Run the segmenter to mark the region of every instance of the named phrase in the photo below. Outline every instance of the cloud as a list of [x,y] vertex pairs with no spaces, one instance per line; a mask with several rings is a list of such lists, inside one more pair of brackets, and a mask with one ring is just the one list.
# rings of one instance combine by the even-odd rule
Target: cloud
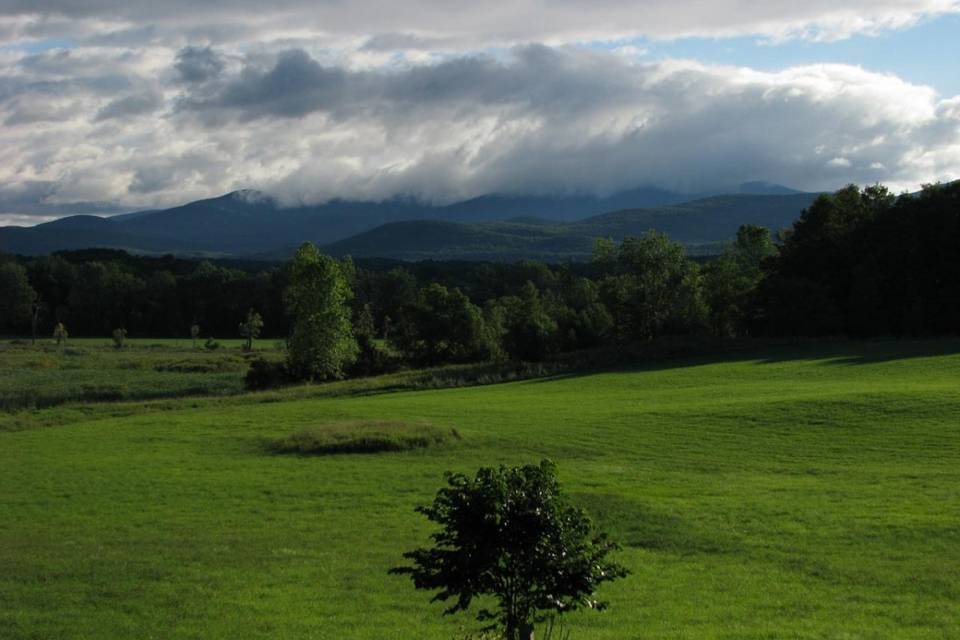
[[442,50],[456,46],[456,41],[447,38],[423,36],[411,33],[402,33],[390,32],[377,34],[366,40],[361,47],[361,51],[396,51],[400,50],[413,51],[429,51]]
[[98,110],[95,120],[100,121],[118,118],[125,118],[149,114],[162,107],[162,94],[148,91],[118,98],[110,102]]
[[383,38],[395,37],[397,48],[419,48],[425,39],[438,38],[468,47],[536,41],[558,43],[642,35],[661,39],[693,35],[712,37],[749,34],[781,38],[831,39],[907,26],[924,17],[959,10],[957,0],[852,0],[841,4],[831,0],[811,0],[801,3],[778,0],[746,4],[737,0],[648,0],[642,3],[613,0],[502,0],[480,3],[463,0],[410,0],[400,3],[384,3],[374,0],[333,1],[275,0],[267,13],[256,0],[209,0],[200,4],[192,0],[85,0],[6,0],[0,7],[0,16],[6,16],[5,31],[15,37],[27,37],[30,33],[59,34],[91,32],[90,23],[98,23],[102,33],[106,25],[115,24],[114,32],[149,23],[163,29],[189,29],[215,35],[218,29],[221,43],[235,33],[292,34],[309,32],[368,39],[371,34],[382,34],[373,44],[383,44]]
[[323,108],[332,109],[341,99],[345,74],[344,70],[322,66],[301,50],[290,50],[280,54],[271,68],[261,69],[255,63],[244,67],[240,76],[212,96],[188,97],[181,103],[181,109],[197,111],[223,109],[234,110],[250,119],[263,116],[298,117]]
[[[693,191],[760,179],[808,189],[833,188],[848,181],[913,186],[925,181],[960,176],[960,110],[956,99],[941,100],[932,89],[846,65],[812,65],[771,72],[677,60],[642,62],[615,53],[532,45],[512,49],[505,55],[462,55],[421,64],[362,69],[326,64],[299,48],[275,54],[251,53],[239,63],[214,64],[215,73],[201,73],[188,83],[182,71],[184,60],[221,60],[216,50],[168,56],[166,70],[151,78],[131,73],[120,90],[105,91],[84,81],[51,81],[41,90],[27,82],[10,90],[15,98],[0,103],[0,116],[9,121],[31,110],[24,96],[49,101],[52,112],[32,108],[43,123],[24,120],[7,130],[0,151],[0,185],[43,184],[46,190],[34,191],[40,214],[75,203],[108,202],[125,208],[170,205],[243,187],[265,188],[288,201],[318,201],[334,197],[385,198],[402,193],[440,202],[487,193],[610,192],[646,184]],[[20,198],[16,212],[24,214],[29,199]]]
[[922,167],[944,177],[960,172],[954,101],[940,101],[931,89],[845,65],[813,65],[772,73],[678,61],[637,64],[617,55],[537,45],[515,48],[507,59],[476,55],[395,70],[353,71],[323,66],[302,51],[283,52],[272,65],[250,64],[212,94],[181,98],[178,118],[196,117],[195,125],[219,130],[231,122],[272,129],[270,122],[294,119],[298,138],[285,160],[298,168],[268,182],[272,187],[306,199],[332,197],[338,189],[359,196],[385,197],[400,192],[447,199],[492,191],[609,191],[647,184],[694,190],[761,178],[808,188],[831,188],[845,181],[909,183],[918,180]]
[[28,226],[74,214],[89,214],[108,215],[122,212],[123,208],[103,203],[73,203],[67,207],[43,203],[45,198],[55,192],[57,186],[51,182],[27,181],[10,187],[0,187],[0,226],[9,225]]
[[[902,188],[960,175],[960,97],[943,99],[933,90],[896,77],[842,64],[805,65],[772,71],[643,57],[627,38],[721,37],[748,34],[768,39],[831,39],[904,27],[928,17],[960,10],[958,0],[876,0],[743,3],[736,1],[517,0],[507,3],[419,0],[401,3],[281,0],[266,13],[254,0],[212,0],[208,2],[125,0],[0,0],[0,71],[0,212],[20,215],[167,206],[240,188],[268,189],[288,201],[388,197],[401,193],[442,202],[488,193],[607,192],[646,185],[695,191],[760,179],[813,190],[880,180]],[[601,40],[609,50],[583,45]]]
[[220,55],[208,47],[202,48],[189,46],[180,50],[177,54],[175,67],[182,80],[189,83],[202,83],[216,78],[223,72],[225,64]]

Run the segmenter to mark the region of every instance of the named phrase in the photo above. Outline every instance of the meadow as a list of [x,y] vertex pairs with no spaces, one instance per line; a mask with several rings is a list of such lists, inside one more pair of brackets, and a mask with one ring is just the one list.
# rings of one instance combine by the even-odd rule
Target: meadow
[[39,340],[35,346],[23,340],[0,342],[0,410],[34,409],[80,401],[115,401],[187,396],[236,394],[244,391],[243,379],[251,358],[262,356],[272,359],[281,357],[279,349],[266,340],[254,354],[242,353],[240,340],[217,341],[220,346],[214,350],[205,349],[201,339],[195,348],[189,339],[128,339],[123,349],[116,349],[109,338],[72,338],[61,349],[50,339]]
[[[571,640],[628,638],[946,639],[960,637],[960,340],[761,345],[721,356],[675,357],[593,374],[569,372],[560,376],[450,389],[416,389],[409,375],[227,396],[214,391],[181,398],[154,367],[115,369],[134,378],[143,374],[143,394],[135,400],[65,401],[63,405],[0,414],[0,638],[419,638],[452,640],[478,628],[470,616],[441,617],[442,607],[387,570],[402,562],[401,553],[427,542],[428,524],[413,508],[432,498],[445,470],[472,472],[483,465],[535,462],[550,457],[558,466],[564,488],[623,547],[616,558],[632,570],[628,578],[605,586],[599,595],[610,602],[609,611],[569,616]],[[304,435],[408,425],[458,436],[376,453],[303,454],[276,443],[302,441]],[[238,350],[194,354],[187,346],[153,350],[143,344],[127,354],[81,345],[91,372],[143,349],[143,359],[243,358]],[[37,385],[32,375],[57,371],[57,376],[82,374],[12,364],[9,350],[0,352],[3,385]],[[72,357],[16,346],[17,362],[49,357],[62,364]],[[240,381],[242,372],[168,373]]]

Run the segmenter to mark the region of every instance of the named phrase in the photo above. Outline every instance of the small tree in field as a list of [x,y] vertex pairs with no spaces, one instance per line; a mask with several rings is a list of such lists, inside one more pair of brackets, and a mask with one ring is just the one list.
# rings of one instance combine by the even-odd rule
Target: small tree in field
[[243,350],[248,352],[252,350],[252,346],[253,340],[259,336],[264,324],[261,316],[251,308],[248,311],[246,318],[239,326],[239,333],[246,341]]
[[66,343],[67,339],[69,335],[63,323],[62,322],[58,322],[54,329],[53,333],[53,337],[55,340],[58,347],[62,350]]
[[128,333],[125,328],[118,328],[113,330],[112,334],[112,338],[114,345],[115,349],[123,349],[125,345],[125,341],[127,337]]
[[414,566],[395,568],[391,572],[410,575],[417,589],[437,590],[434,601],[455,600],[445,614],[467,610],[476,596],[492,595],[499,607],[496,612],[481,608],[476,618],[489,624],[486,630],[500,629],[507,640],[532,640],[534,624],[553,614],[561,614],[583,606],[601,610],[604,605],[592,597],[599,584],[627,575],[626,569],[606,559],[609,552],[617,548],[604,534],[597,534],[589,517],[580,509],[568,505],[561,495],[553,463],[544,459],[541,464],[516,467],[481,468],[474,478],[449,472],[446,476],[448,486],[439,491],[432,505],[416,509],[442,528],[431,536],[435,545],[403,554]]
[[197,340],[200,334],[200,327],[195,321],[190,327],[190,333],[192,341],[192,345],[195,350],[197,347]]
[[38,292],[34,297],[31,307],[31,344],[36,344],[38,334],[40,319],[44,309],[44,304],[41,296]]

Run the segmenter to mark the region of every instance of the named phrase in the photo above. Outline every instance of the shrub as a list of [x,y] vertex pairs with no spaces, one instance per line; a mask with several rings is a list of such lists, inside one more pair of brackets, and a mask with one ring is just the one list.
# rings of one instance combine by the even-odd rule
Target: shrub
[[270,449],[276,453],[291,453],[320,455],[343,453],[370,453],[403,451],[440,445],[452,440],[460,439],[459,433],[454,429],[441,429],[430,425],[380,421],[375,422],[346,423],[321,426],[295,433],[272,443]]
[[245,377],[245,388],[252,391],[273,389],[291,383],[291,377],[284,362],[272,362],[260,356],[251,362],[249,369]]
[[211,335],[205,342],[204,347],[208,350],[213,351],[219,349],[220,345]]

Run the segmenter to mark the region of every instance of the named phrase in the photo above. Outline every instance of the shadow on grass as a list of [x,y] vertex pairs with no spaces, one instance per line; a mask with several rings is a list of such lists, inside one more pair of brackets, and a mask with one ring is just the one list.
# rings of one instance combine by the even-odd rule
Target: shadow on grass
[[571,493],[570,497],[573,504],[582,506],[593,519],[600,531],[608,533],[611,540],[625,547],[646,549],[686,555],[735,553],[742,549],[741,543],[733,533],[714,527],[688,522],[678,516],[653,509],[635,500],[619,495],[600,493]]
[[666,338],[656,341],[561,355],[552,365],[558,369],[565,365],[567,370],[529,380],[532,384],[600,372],[630,372],[666,370],[723,363],[755,361],[757,365],[777,364],[799,360],[813,360],[827,366],[848,365],[867,365],[902,360],[960,354],[960,338],[920,339],[885,339],[872,341],[837,339],[744,339],[724,340],[693,338]]

